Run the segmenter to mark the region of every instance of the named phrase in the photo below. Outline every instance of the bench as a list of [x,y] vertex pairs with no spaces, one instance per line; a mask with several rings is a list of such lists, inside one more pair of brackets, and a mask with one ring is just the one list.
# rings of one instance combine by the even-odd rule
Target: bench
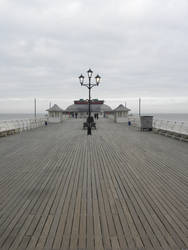
[[91,130],[92,128],[96,129],[96,122],[95,124],[93,116],[89,117],[88,117],[86,121],[86,122],[83,123],[83,129],[85,129],[89,127],[89,122],[91,125]]
[[[88,122],[84,122],[83,125],[83,129],[85,129],[89,127],[89,123]],[[96,123],[95,122],[91,122],[91,128],[97,129],[96,128]]]

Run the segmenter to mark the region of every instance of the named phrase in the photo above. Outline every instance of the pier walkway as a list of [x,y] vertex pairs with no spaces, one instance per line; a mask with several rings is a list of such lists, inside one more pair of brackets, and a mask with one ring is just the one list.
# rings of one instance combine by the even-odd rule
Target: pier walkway
[[97,250],[156,249],[173,250],[188,249],[188,143],[179,141],[149,132],[140,132],[121,124],[115,124],[111,121],[103,119],[97,120],[97,130],[92,131],[93,136],[87,136],[87,130],[82,130],[83,120],[65,120],[63,124],[51,125],[4,138],[0,138],[0,249],[5,250],[43,250]]

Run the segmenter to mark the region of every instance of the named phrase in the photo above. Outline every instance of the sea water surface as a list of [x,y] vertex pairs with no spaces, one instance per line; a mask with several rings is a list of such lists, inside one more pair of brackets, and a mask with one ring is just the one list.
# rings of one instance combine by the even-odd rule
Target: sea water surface
[[[35,114],[31,114],[15,113],[0,113],[0,120],[16,120],[27,119],[31,119],[35,118],[34,115]],[[45,116],[45,114],[40,114],[42,113],[36,115],[38,116],[35,117],[40,118],[44,118]]]
[[[172,121],[183,122],[188,123],[188,113],[156,113],[154,114],[142,114],[145,115],[153,115],[155,119],[159,119],[163,120]],[[20,119],[31,118],[29,119],[35,118],[34,115],[34,114],[13,113],[0,113],[0,120],[9,120]],[[46,114],[44,113],[39,113],[38,115],[37,113],[37,118],[44,118]]]
[[183,122],[188,123],[188,113],[166,113],[168,114],[162,113],[158,113],[160,114],[151,114],[153,115],[155,119],[159,119],[163,120],[172,121]]

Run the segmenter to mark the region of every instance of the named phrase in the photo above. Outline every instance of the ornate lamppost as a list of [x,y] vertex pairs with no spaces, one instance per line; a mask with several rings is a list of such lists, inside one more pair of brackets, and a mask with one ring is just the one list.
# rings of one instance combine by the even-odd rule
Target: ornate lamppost
[[88,84],[84,84],[84,76],[81,74],[79,77],[80,82],[81,86],[86,86],[88,88],[89,92],[88,108],[88,112],[89,116],[88,115],[88,120],[87,135],[91,135],[91,121],[92,123],[91,118],[91,90],[94,86],[98,86],[100,82],[101,77],[98,75],[95,77],[96,81],[96,83],[94,84],[91,83],[91,80],[93,71],[90,68],[87,72],[89,80],[89,83]]

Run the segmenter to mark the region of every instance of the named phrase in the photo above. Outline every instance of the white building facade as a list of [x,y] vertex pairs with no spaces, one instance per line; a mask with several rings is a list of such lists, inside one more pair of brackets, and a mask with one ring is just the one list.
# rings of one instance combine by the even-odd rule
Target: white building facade
[[123,123],[128,122],[128,112],[131,110],[129,109],[125,106],[122,104],[119,105],[119,106],[110,112],[105,112],[105,117],[106,117],[113,120],[114,122],[119,123]]
[[57,104],[53,104],[55,105],[47,110],[48,112],[48,122],[51,123],[59,123],[63,121],[63,114],[64,110],[60,108]]

